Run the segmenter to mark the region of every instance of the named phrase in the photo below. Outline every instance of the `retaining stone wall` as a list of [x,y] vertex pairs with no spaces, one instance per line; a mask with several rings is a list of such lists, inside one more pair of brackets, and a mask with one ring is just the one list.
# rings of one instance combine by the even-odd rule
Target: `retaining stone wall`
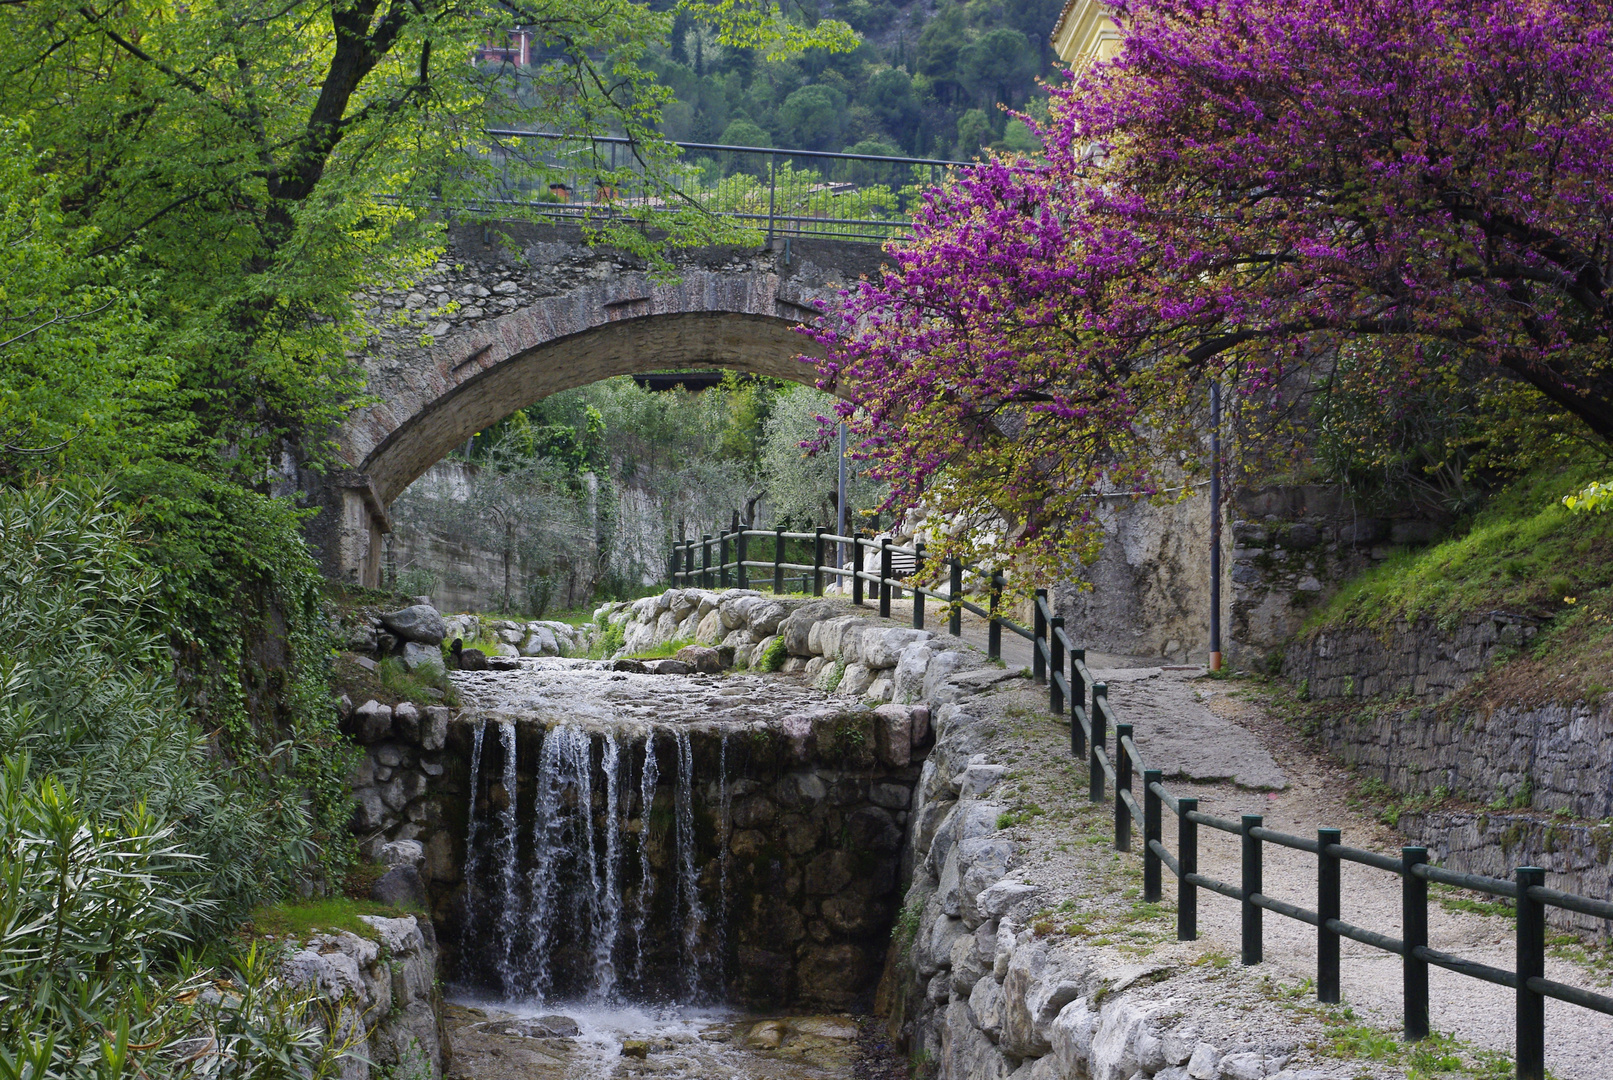
[[1323,631],[1291,643],[1284,654],[1283,675],[1303,687],[1311,699],[1411,697],[1433,703],[1460,688],[1488,666],[1501,649],[1519,647],[1534,638],[1537,627],[1525,617],[1497,611],[1468,615],[1449,633],[1426,621],[1400,622],[1387,631],[1353,628]]
[[352,1042],[341,1063],[341,1080],[369,1080],[372,1075],[419,1080],[441,1080],[448,1061],[439,1023],[440,999],[436,989],[436,944],[431,922],[409,915],[401,918],[359,917],[376,931],[376,941],[346,931],[331,935],[316,935],[289,954],[281,967],[289,984],[318,988],[332,1004],[331,1016],[341,1038]]

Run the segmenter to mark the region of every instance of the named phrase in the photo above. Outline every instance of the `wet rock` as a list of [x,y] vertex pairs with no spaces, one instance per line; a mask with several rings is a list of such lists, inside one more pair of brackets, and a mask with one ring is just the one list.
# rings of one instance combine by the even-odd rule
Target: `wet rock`
[[630,658],[622,658],[612,661],[610,667],[614,671],[638,674],[649,674],[648,666],[645,662]]
[[665,659],[649,662],[644,665],[649,673],[660,675],[688,675],[694,670],[691,665],[683,661],[675,659]]
[[647,1058],[650,1048],[648,1041],[644,1040],[630,1039],[632,1040],[624,1040],[621,1046],[621,1053],[623,1057],[643,1059]]
[[380,619],[383,626],[401,640],[431,646],[440,645],[447,633],[447,623],[437,611],[428,605],[417,604],[397,611],[383,614]]

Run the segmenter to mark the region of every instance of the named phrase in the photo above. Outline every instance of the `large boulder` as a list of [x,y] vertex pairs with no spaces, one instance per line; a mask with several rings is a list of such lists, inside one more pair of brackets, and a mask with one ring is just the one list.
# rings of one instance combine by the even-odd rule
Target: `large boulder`
[[448,633],[447,621],[430,605],[416,604],[381,616],[382,625],[390,632],[404,641],[433,646],[440,645]]

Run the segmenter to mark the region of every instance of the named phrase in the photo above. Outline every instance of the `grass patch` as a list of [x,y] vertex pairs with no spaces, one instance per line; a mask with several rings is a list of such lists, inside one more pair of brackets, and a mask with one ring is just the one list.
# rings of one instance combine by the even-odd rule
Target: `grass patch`
[[1613,584],[1613,514],[1574,515],[1560,503],[1563,496],[1577,491],[1606,471],[1603,465],[1589,464],[1566,469],[1542,469],[1523,477],[1502,491],[1450,539],[1419,551],[1402,552],[1352,580],[1306,622],[1305,632],[1340,626],[1386,629],[1401,619],[1427,619],[1446,627],[1469,612],[1496,609],[1539,617],[1557,616],[1573,605],[1564,601]]
[[682,649],[694,643],[690,638],[676,638],[649,649],[637,651],[633,654],[633,658],[642,660],[670,658]]
[[376,902],[345,897],[333,897],[301,901],[289,901],[260,907],[254,910],[243,931],[253,936],[272,936],[305,939],[315,934],[347,931],[370,940],[379,940],[378,932],[358,917],[362,915],[397,917],[405,913],[402,909]]

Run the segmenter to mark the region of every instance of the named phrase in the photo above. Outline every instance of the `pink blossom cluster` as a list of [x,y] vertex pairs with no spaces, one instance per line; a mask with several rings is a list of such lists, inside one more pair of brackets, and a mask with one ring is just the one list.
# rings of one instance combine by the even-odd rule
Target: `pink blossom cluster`
[[826,349],[821,382],[845,395],[861,452],[893,487],[892,504],[1003,519],[1020,554],[1056,561],[1093,551],[1093,490],[1159,488],[1198,467],[1204,383],[1213,378],[1257,404],[1294,363],[1345,343],[1369,342],[1385,392],[1432,378],[1432,366],[1477,356],[1525,381],[1605,437],[1613,432],[1613,3],[1591,0],[1122,0],[1114,5],[1126,32],[1121,52],[1052,90],[1042,157],[993,157],[932,192],[882,274],[851,289],[812,331]]

